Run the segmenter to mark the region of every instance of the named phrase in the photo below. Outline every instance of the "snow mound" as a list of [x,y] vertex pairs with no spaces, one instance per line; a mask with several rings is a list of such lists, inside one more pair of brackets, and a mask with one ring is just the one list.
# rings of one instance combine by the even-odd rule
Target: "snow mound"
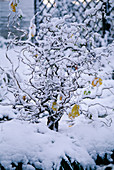
[[[52,131],[45,125],[44,121],[37,124],[34,124],[14,119],[10,121],[6,122],[0,124],[0,164],[7,169],[12,169],[11,165],[12,161],[16,166],[19,162],[23,162],[23,169],[32,169],[36,168],[48,170],[55,169],[59,169],[62,158],[68,161],[67,156],[71,157],[73,161],[80,163],[84,167],[95,167],[95,160],[98,154],[103,157],[105,153],[111,152],[114,148],[114,123],[112,123],[111,127],[101,126],[96,123],[89,123],[85,119],[83,115],[82,115],[76,119],[74,126],[70,127],[68,125],[67,116],[63,117],[60,123],[60,128],[59,132]],[[35,165],[33,166],[30,165]]]

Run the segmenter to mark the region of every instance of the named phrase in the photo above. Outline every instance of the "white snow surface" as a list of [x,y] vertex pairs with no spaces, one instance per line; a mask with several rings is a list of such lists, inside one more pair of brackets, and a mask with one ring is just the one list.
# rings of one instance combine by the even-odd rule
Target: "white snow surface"
[[[76,161],[80,163],[83,167],[87,167],[91,166],[92,167],[96,166],[95,161],[97,154],[103,157],[107,153],[111,153],[112,150],[114,150],[114,113],[112,110],[111,117],[112,121],[111,126],[107,126],[106,122],[101,117],[101,121],[92,121],[88,119],[83,115],[81,115],[74,120],[72,128],[68,126],[73,123],[70,122],[68,116],[65,114],[60,122],[59,130],[58,132],[52,131],[47,127],[46,122],[46,118],[44,118],[38,123],[32,123],[25,121],[17,120],[15,115],[14,117],[10,106],[4,107],[0,105],[0,119],[5,115],[14,119],[0,123],[0,163],[7,169],[12,169],[11,164],[12,162],[16,164],[19,162],[23,162],[23,169],[28,170],[36,169],[31,165],[33,164],[36,168],[40,168],[46,170],[59,169],[60,164],[63,157],[67,161],[66,155],[72,158],[72,161]],[[9,63],[5,61],[4,52],[5,54],[5,48],[0,50],[0,65],[5,66],[9,69]],[[114,97],[108,97],[106,93],[102,95],[107,96],[107,101],[102,99],[106,103],[113,105]],[[23,74],[25,68],[22,67],[21,73]],[[11,54],[14,53],[10,50]]]
[[[111,127],[103,126],[94,122],[95,123],[90,123],[85,119],[83,115],[82,115],[75,120],[75,124],[71,127],[68,126],[68,119],[66,115],[62,118],[60,123],[59,132],[51,131],[46,125],[45,120],[37,124],[34,124],[27,122],[14,119],[10,121],[4,123],[0,123],[0,163],[7,169],[11,169],[11,163],[23,162],[23,170],[26,166],[28,162],[34,164],[36,168],[39,168],[47,170],[52,169],[54,163],[55,165],[54,169],[59,169],[60,161],[61,163],[61,158],[67,159],[65,155],[72,157],[72,159],[79,162],[85,167],[91,166],[94,167],[95,165],[94,159],[96,158],[97,154],[104,156],[104,154],[109,152],[114,149],[114,123],[112,123]],[[114,122],[114,116],[113,119]]]

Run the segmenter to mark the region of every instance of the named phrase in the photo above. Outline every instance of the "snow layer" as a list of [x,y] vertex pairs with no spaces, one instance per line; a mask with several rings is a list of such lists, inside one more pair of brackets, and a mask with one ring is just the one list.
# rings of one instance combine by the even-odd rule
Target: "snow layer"
[[[6,169],[11,168],[11,164],[12,162],[16,164],[19,162],[23,162],[23,168],[27,169],[27,165],[28,162],[32,164],[37,168],[48,170],[53,168],[53,164],[55,169],[59,169],[59,166],[62,158],[67,159],[66,155],[70,156],[73,160],[77,161],[85,167],[91,166],[91,167],[95,166],[94,160],[99,153],[102,157],[106,153],[111,152],[114,148],[114,123],[112,123],[111,127],[103,126],[100,124],[95,123],[91,123],[86,120],[83,115],[82,115],[75,120],[75,124],[71,127],[69,126],[68,118],[66,114],[60,122],[60,127],[59,132],[52,131],[48,129],[45,123],[45,119],[41,122],[37,124],[34,124],[23,121],[21,121],[14,119],[10,121],[0,124],[0,162]],[[30,169],[29,165],[28,169]],[[114,121],[114,116],[113,119]]]

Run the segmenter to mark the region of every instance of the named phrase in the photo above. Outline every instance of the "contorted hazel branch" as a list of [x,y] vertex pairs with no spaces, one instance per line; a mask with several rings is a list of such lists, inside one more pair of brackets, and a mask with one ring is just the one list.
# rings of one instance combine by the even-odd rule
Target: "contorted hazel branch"
[[[20,46],[18,51],[15,55],[15,59],[17,62],[17,67],[15,67],[15,62],[7,53],[6,57],[10,62],[12,66],[11,71],[11,76],[14,82],[13,87],[8,87],[13,93],[15,101],[13,105],[18,114],[20,112],[20,118],[23,119],[37,122],[37,121],[47,115],[48,119],[47,124],[50,129],[58,131],[58,123],[63,115],[63,114],[67,114],[72,121],[81,114],[84,114],[92,120],[95,118],[104,117],[108,116],[108,110],[110,109],[112,113],[113,108],[101,104],[100,97],[102,97],[104,89],[107,89],[113,96],[113,85],[109,86],[106,83],[106,79],[110,79],[110,74],[105,74],[107,73],[105,69],[107,67],[111,67],[109,63],[112,55],[111,47],[104,47],[99,49],[93,45],[88,50],[87,43],[88,39],[88,35],[84,38],[79,35],[79,31],[86,29],[84,24],[71,23],[67,24],[66,19],[70,16],[66,16],[60,19],[56,18],[52,18],[48,16],[45,16],[45,22],[41,25],[39,33],[36,38],[38,46],[36,46],[29,41],[15,41],[11,42]],[[97,106],[104,108],[105,112],[101,114],[99,109],[98,113],[90,109]],[[24,67],[23,76],[20,71]],[[92,102],[88,105],[88,99]],[[105,56],[103,55],[105,50]]]

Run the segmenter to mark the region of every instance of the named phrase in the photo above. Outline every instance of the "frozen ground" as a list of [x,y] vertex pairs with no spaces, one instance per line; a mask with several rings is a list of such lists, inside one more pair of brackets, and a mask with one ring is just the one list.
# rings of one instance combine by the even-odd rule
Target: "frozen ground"
[[[74,119],[73,126],[69,127],[72,123],[69,119],[67,115],[63,116],[60,122],[59,130],[58,132],[52,131],[46,127],[46,118],[44,118],[37,124],[18,120],[14,115],[11,106],[0,106],[0,117],[2,119],[4,115],[14,119],[9,121],[5,121],[0,123],[0,164],[7,169],[13,169],[11,165],[12,161],[16,166],[18,162],[23,162],[23,167],[22,165],[23,170],[31,170],[35,169],[34,167],[45,170],[59,169],[62,158],[68,161],[67,155],[72,158],[71,162],[75,161],[79,163],[84,167],[92,167],[93,170],[95,166],[99,170],[105,169],[105,166],[100,166],[96,165],[95,160],[97,159],[97,155],[104,157],[105,153],[107,153],[107,158],[110,162],[110,166],[114,169],[113,161],[110,155],[114,149],[114,110],[109,109],[110,113],[108,117],[104,119],[105,118],[99,118],[99,120],[96,116],[94,121],[87,119],[83,114]],[[103,104],[110,107],[114,107],[114,95],[107,93],[103,93],[103,98],[97,98],[96,100]],[[5,59],[4,52],[5,54],[5,47],[0,50],[0,66],[4,66],[9,69],[9,63]],[[105,83],[112,85],[114,87],[114,80],[107,80]],[[90,103],[90,101],[86,99],[86,103]],[[101,113],[103,112],[102,108],[99,108]]]

